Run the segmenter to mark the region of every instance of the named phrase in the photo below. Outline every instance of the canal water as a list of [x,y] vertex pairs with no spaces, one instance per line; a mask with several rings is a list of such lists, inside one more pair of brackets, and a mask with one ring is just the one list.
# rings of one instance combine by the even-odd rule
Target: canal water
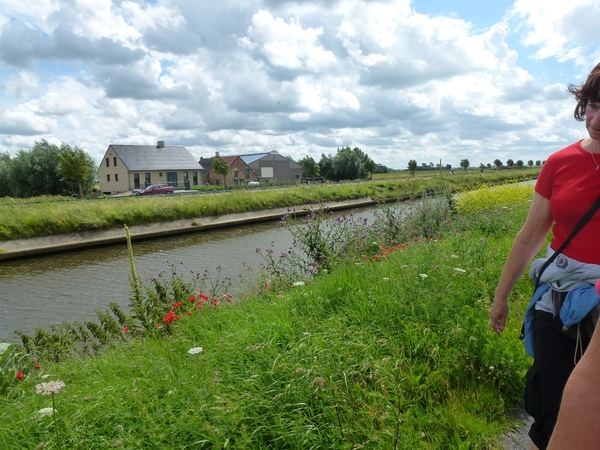
[[[116,245],[5,262],[0,263],[0,342],[18,342],[19,338],[14,333],[15,328],[30,335],[37,327],[48,329],[50,325],[76,321],[96,320],[95,309],[106,311],[112,301],[127,309],[131,292],[129,281],[130,268],[126,244]],[[162,271],[170,273],[172,264],[177,264],[177,271],[183,274],[202,273],[206,270],[216,275],[220,266],[220,277],[230,277],[234,284],[233,289],[240,288],[240,274],[248,275],[247,267],[258,268],[263,261],[256,249],[262,249],[262,253],[273,244],[273,250],[279,252],[287,249],[291,244],[291,233],[275,221],[170,237],[147,241],[133,242],[133,250],[137,272],[144,280],[155,277]],[[357,216],[372,217],[376,208],[364,208],[357,212]],[[350,214],[349,210],[340,214]]]

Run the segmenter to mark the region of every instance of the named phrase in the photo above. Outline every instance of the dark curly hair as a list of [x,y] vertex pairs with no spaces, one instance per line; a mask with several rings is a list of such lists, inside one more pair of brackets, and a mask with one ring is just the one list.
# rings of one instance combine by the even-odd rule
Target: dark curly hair
[[589,74],[586,81],[580,85],[576,85],[570,84],[568,87],[568,91],[575,96],[577,100],[577,104],[574,111],[574,116],[577,121],[585,121],[585,112],[588,102],[591,101],[595,103],[600,101],[600,62]]

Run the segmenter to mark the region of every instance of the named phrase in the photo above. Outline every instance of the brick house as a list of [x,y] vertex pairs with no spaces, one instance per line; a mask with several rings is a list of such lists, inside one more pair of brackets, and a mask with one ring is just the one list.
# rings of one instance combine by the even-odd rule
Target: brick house
[[193,186],[201,184],[203,168],[184,146],[165,146],[163,141],[158,141],[157,145],[109,145],[107,150],[98,169],[100,191],[107,195],[144,188],[153,183],[165,183],[177,187]]
[[[257,180],[256,173],[242,160],[240,156],[227,156],[221,157],[229,166],[229,172],[225,178],[227,186],[245,186],[248,182]],[[205,169],[203,183],[220,186],[223,185],[224,180],[223,175],[215,173],[213,170],[212,165],[214,158],[200,158],[200,165]],[[216,157],[219,156],[217,152]]]
[[[274,183],[299,182],[302,175],[302,166],[281,155],[276,151],[272,151],[268,153],[262,153],[221,157],[230,165],[230,172],[227,176],[227,186],[241,186],[246,185],[250,181],[257,181],[263,184]],[[213,158],[201,158],[200,163],[206,170],[205,183],[220,185],[223,180],[222,175],[215,174],[212,170],[212,162]]]

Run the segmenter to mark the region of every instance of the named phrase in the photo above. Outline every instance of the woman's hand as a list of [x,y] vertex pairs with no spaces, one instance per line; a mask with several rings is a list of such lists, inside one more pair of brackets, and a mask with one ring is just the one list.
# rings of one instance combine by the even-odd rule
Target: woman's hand
[[507,299],[494,298],[495,299],[490,310],[490,320],[489,322],[492,329],[495,333],[499,334],[504,331],[506,324],[507,317],[509,312],[509,307]]

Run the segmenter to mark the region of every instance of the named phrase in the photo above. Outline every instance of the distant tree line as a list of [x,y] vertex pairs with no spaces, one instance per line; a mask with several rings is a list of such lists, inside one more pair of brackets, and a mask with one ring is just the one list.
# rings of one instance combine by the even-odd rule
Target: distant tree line
[[[422,163],[420,167],[416,160],[409,160],[407,168],[413,176],[416,170],[436,170],[440,169],[440,164],[426,163]],[[515,163],[513,159],[507,159],[506,165],[505,166],[501,160],[497,159],[494,162],[494,166],[498,171],[507,168],[511,169],[516,168],[520,169],[526,164],[521,160],[517,160]],[[458,165],[466,171],[471,166],[468,159],[462,159]],[[488,164],[480,163],[479,168],[481,170],[493,168],[491,163],[486,163]],[[539,167],[545,163],[545,161],[537,160],[534,166]],[[526,163],[531,168],[534,164],[534,160],[530,160]],[[448,170],[452,170],[452,165],[447,164],[443,167]]]
[[46,195],[71,195],[76,194],[81,198],[88,196],[92,193],[97,184],[97,167],[93,159],[83,150],[76,146],[72,147],[68,143],[63,143],[59,146],[49,143],[45,140],[37,141],[31,150],[20,150],[16,156],[12,157],[7,153],[0,154],[0,196],[5,196],[21,198]]

